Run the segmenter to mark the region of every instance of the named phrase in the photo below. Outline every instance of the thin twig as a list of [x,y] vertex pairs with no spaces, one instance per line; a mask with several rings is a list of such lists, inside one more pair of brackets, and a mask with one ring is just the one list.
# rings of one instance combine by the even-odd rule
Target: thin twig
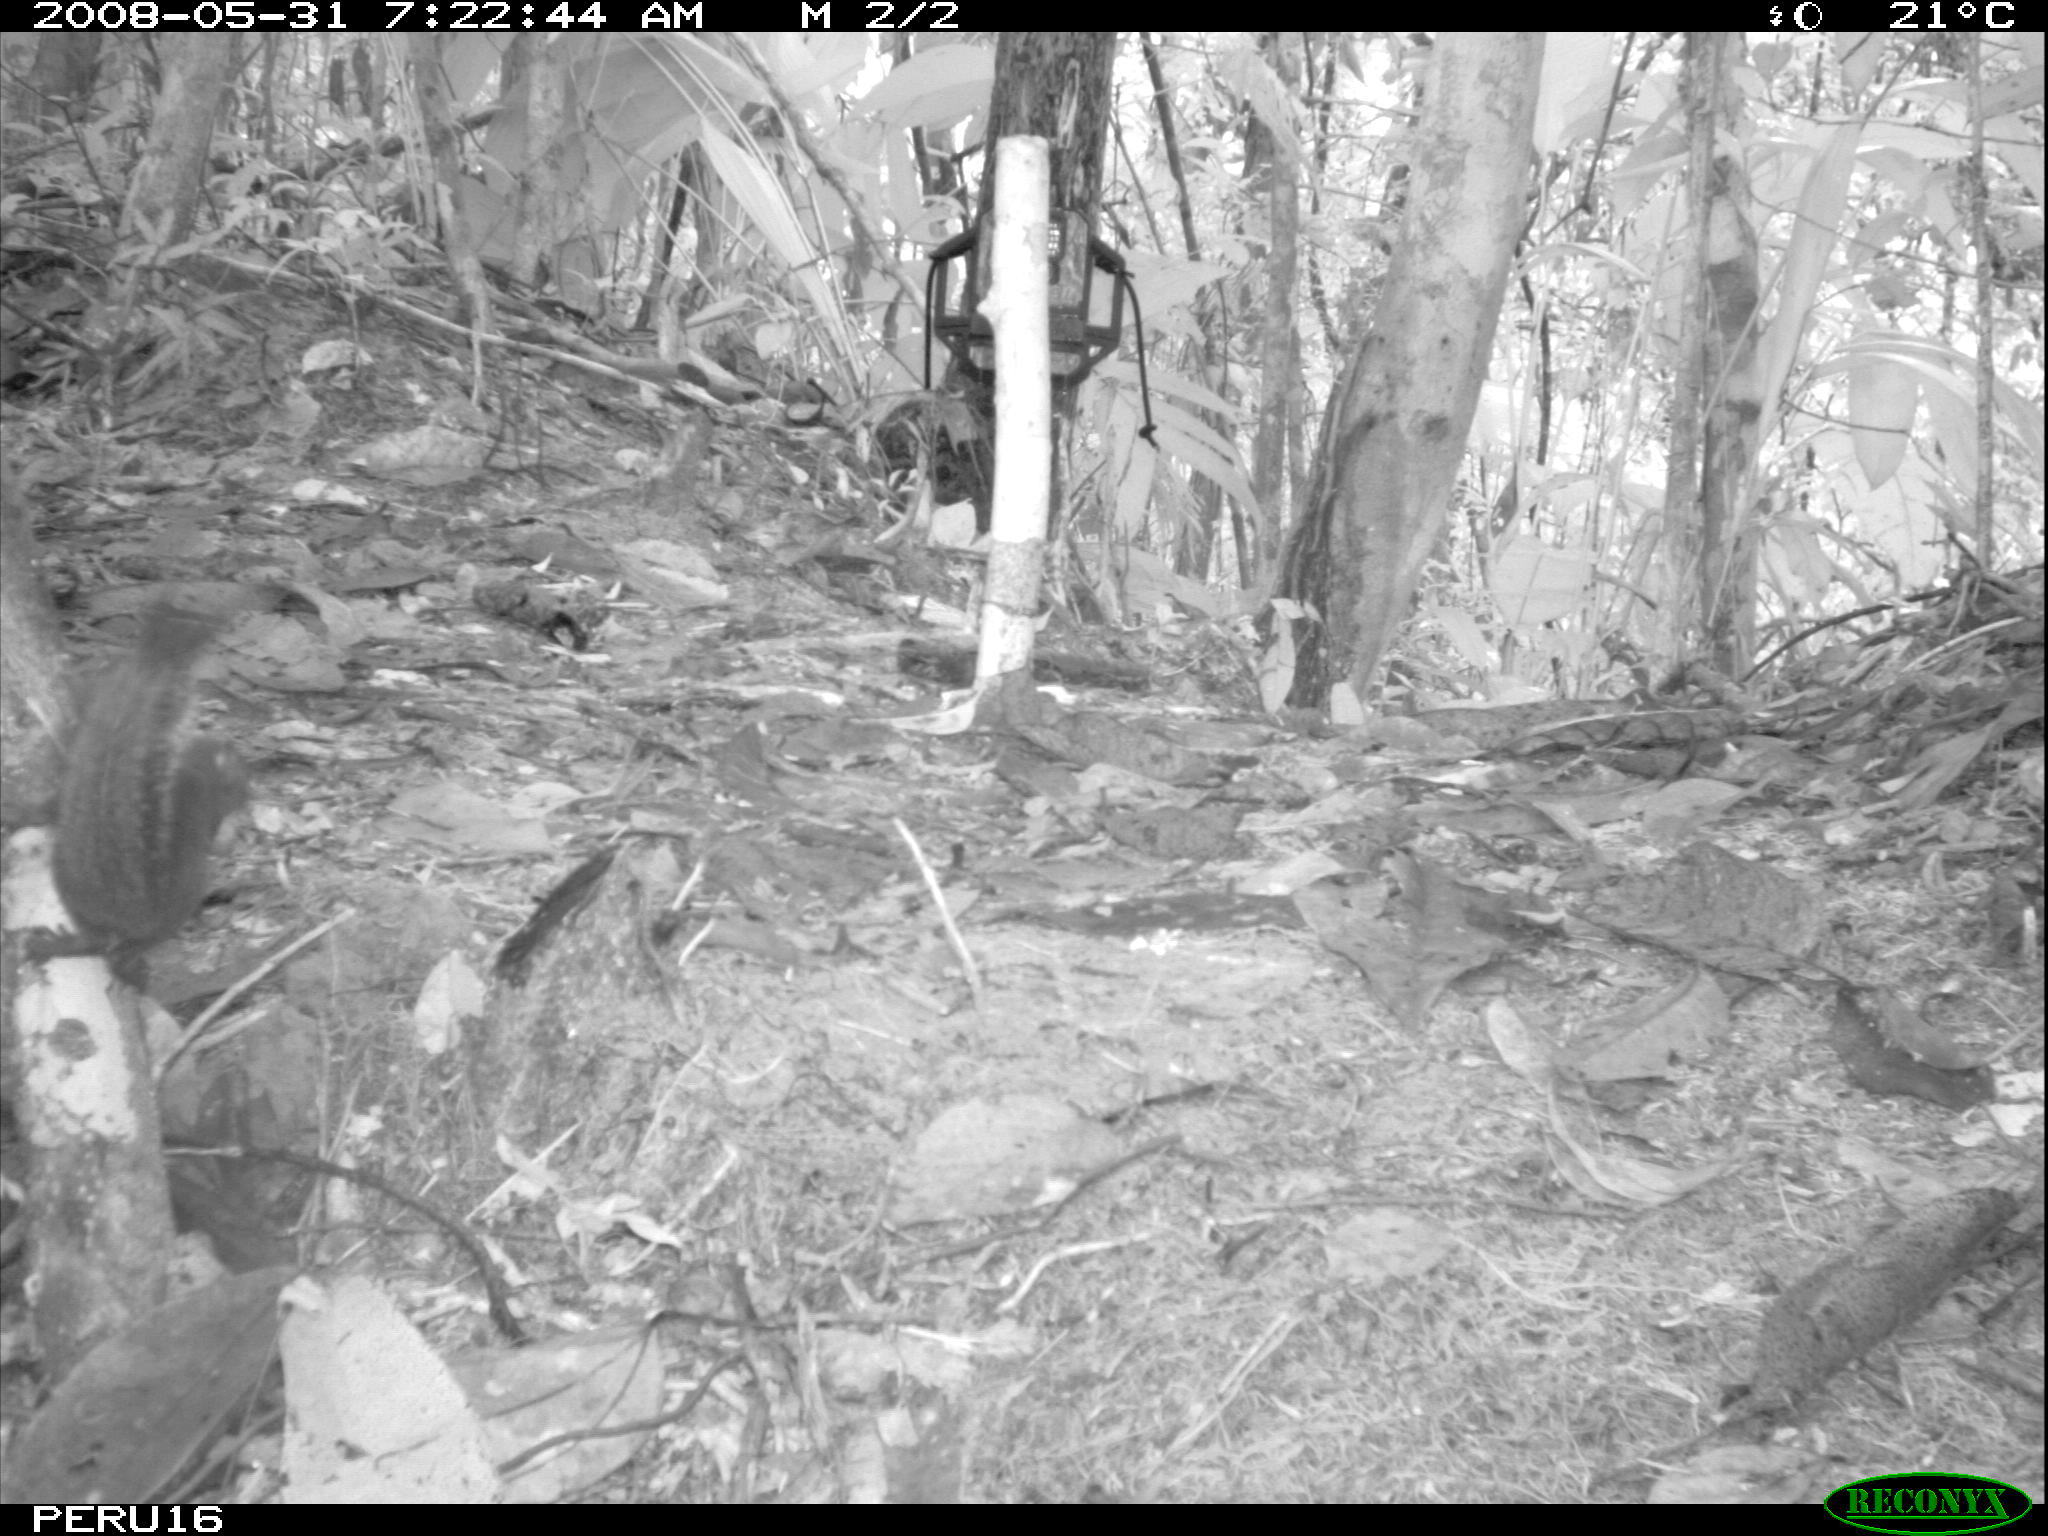
[[[161,1084],[172,1066],[188,1051],[202,1044],[215,1043],[206,1038],[209,1026],[250,989],[290,958],[356,915],[354,908],[345,908],[325,922],[270,956],[255,969],[232,985],[196,1019],[155,1070],[156,1081]],[[219,1037],[227,1037],[224,1030]]]
[[935,872],[923,854],[915,838],[901,818],[892,818],[892,823],[899,835],[908,846],[930,894],[945,932],[961,964],[978,1014],[985,1012],[984,989],[978,968],[955,922]]

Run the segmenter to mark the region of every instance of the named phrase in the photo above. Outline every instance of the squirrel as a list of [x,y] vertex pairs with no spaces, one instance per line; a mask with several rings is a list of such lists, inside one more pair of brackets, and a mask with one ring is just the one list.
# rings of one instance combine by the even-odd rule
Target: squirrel
[[221,822],[246,799],[246,777],[228,745],[193,731],[193,673],[219,626],[209,617],[162,601],[144,613],[136,646],[88,695],[63,769],[52,863],[59,896],[89,942],[116,960],[116,971],[135,970],[143,951],[174,933],[195,914],[207,892],[207,862]]

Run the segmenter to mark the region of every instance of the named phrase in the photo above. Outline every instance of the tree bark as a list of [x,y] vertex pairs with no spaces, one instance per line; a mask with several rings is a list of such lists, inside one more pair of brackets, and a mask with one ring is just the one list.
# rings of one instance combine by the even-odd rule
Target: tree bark
[[1490,354],[1515,241],[1526,216],[1535,99],[1543,49],[1541,34],[1444,33],[1434,44],[1401,231],[1370,331],[1332,395],[1305,511],[1288,544],[1278,594],[1309,604],[1323,619],[1297,635],[1297,662],[1289,703],[1322,706],[1341,683],[1362,699],[1395,629],[1407,613],[1423,562],[1444,523]]

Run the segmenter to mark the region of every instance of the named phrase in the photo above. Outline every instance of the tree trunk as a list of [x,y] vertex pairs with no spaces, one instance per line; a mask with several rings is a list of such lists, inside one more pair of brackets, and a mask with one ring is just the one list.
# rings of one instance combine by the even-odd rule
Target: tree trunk
[[123,235],[160,250],[181,243],[192,231],[201,176],[211,145],[211,135],[224,89],[239,69],[242,49],[231,39],[202,35],[171,35],[159,39],[164,77],[145,150],[135,172],[124,209]]
[[[1111,74],[1116,38],[1113,32],[1005,32],[999,36],[985,149],[985,166],[976,207],[985,242],[993,221],[993,147],[1003,136],[1030,135],[1047,138],[1050,150],[1050,193],[1053,209],[1078,212],[1092,231],[1100,195],[1102,161],[1112,95]],[[956,377],[949,381],[965,398],[983,428],[974,476],[982,487],[993,486],[993,394],[986,390],[968,388]],[[1055,400],[1060,419],[1071,419],[1071,394]],[[987,531],[989,509],[978,495],[976,502],[978,525]],[[976,258],[986,291],[986,245]],[[1056,513],[1060,479],[1054,472]]]
[[1323,704],[1340,684],[1362,699],[1395,629],[1407,613],[1424,559],[1444,522],[1490,353],[1515,241],[1525,219],[1537,80],[1542,58],[1541,34],[1444,33],[1433,48],[1402,226],[1371,329],[1333,394],[1303,517],[1289,539],[1278,594],[1307,603],[1323,620],[1297,636],[1297,664],[1288,702],[1311,707]]

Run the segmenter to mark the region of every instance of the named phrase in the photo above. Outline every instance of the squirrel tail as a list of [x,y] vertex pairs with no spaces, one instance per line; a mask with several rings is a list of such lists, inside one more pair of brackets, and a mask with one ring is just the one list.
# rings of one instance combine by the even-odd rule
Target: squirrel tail
[[218,617],[179,606],[167,599],[155,604],[143,613],[135,651],[153,668],[180,668],[197,657],[224,627]]

